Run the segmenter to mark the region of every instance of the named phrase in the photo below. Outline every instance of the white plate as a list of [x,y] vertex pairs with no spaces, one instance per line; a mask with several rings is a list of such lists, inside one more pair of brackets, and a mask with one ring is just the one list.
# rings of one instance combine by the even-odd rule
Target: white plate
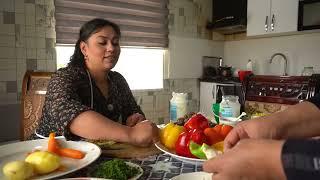
[[172,178],[171,180],[193,180],[197,179],[202,180],[212,180],[212,175],[211,173],[201,172],[192,172],[194,173],[189,173],[181,174]]
[[161,142],[157,142],[156,144],[155,142],[155,145],[158,149],[167,154],[172,156],[174,158],[187,163],[196,164],[201,164],[205,161],[207,161],[203,159],[191,158],[178,155],[174,152],[168,149],[163,145],[162,144]]
[[[99,157],[101,153],[101,149],[96,145],[92,143],[81,141],[77,142],[73,141],[66,141],[62,139],[58,140],[62,147],[76,149],[86,153],[85,157],[82,159],[61,158],[61,165],[67,169],[64,171],[55,171],[51,173],[45,175],[37,176],[33,177],[33,179],[40,179],[42,180],[54,178],[73,172],[82,168],[88,165],[94,161]],[[29,153],[36,149],[43,150],[47,150],[48,140],[44,139],[40,139],[38,140],[24,141],[0,146],[0,168],[1,170],[0,175],[0,179],[5,179],[4,175],[2,172],[3,166],[7,163],[11,161],[20,160],[24,160]]]

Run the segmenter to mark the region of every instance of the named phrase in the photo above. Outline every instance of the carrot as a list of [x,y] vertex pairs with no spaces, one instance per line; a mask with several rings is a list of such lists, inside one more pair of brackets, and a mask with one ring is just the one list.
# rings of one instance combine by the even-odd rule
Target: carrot
[[50,133],[48,143],[48,151],[52,153],[58,154],[59,152],[59,147],[60,149],[59,144],[56,140],[55,137],[55,133]]
[[82,159],[85,155],[85,153],[81,152],[81,151],[69,148],[60,148],[59,151],[59,155],[61,156],[77,159]]

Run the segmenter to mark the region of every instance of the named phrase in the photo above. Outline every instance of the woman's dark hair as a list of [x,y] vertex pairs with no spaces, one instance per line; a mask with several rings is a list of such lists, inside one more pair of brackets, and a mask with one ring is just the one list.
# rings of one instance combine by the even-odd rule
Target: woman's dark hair
[[110,21],[103,19],[97,18],[87,22],[82,26],[80,30],[79,37],[76,43],[74,53],[70,58],[70,62],[69,62],[68,66],[72,65],[74,66],[78,66],[85,67],[84,56],[82,53],[80,48],[80,44],[82,41],[86,42],[90,37],[92,35],[97,32],[101,29],[107,26],[109,26],[113,28],[113,29],[120,38],[121,34],[120,29],[118,25]]

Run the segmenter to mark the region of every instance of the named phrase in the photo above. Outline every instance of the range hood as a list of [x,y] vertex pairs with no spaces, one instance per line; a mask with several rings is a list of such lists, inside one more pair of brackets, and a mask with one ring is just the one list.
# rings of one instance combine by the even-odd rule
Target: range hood
[[213,0],[212,3],[212,22],[207,23],[207,28],[212,30],[213,31],[218,32],[224,34],[231,34],[244,32],[246,31],[247,17],[247,0]]

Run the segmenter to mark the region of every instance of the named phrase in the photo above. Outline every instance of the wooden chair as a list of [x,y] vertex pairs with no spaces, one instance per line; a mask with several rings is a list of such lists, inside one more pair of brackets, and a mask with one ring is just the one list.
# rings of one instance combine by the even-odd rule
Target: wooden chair
[[32,135],[37,127],[42,113],[42,109],[44,102],[48,84],[52,74],[52,72],[39,72],[27,71],[24,76],[23,80],[22,89],[21,102],[22,110],[22,114],[20,132],[20,140],[25,140]]

